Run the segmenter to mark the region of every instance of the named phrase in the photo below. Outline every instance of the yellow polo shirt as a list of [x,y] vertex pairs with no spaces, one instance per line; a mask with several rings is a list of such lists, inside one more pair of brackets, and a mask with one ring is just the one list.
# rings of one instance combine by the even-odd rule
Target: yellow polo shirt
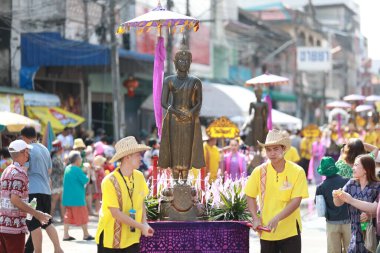
[[306,137],[302,138],[300,145],[301,157],[306,159],[310,160],[312,155],[311,156],[312,146],[313,140],[309,138],[304,138]]
[[[216,180],[219,167],[220,159],[220,155],[219,150],[215,145],[213,146],[208,145],[206,141],[203,145],[204,151],[204,159],[205,157],[206,166],[209,166],[209,174],[210,172],[209,181],[210,184],[214,181]],[[194,178],[191,185],[195,185],[195,183],[199,176],[200,170],[201,169],[192,168],[190,171]]]
[[377,143],[377,136],[376,132],[372,131],[370,131],[366,133],[364,137],[364,142],[366,143],[370,143],[368,144],[375,145],[376,147]]
[[[120,186],[122,194],[122,210],[125,214],[129,214],[129,210],[133,207],[128,192],[127,188],[119,172],[119,167],[116,170],[106,176],[103,180],[101,185],[102,193],[102,205],[99,217],[100,217],[97,231],[95,239],[97,244],[99,244],[99,238],[102,231],[104,231],[103,242],[104,247],[112,249],[114,236],[114,225],[115,221],[108,207],[120,208],[115,187],[110,179],[111,174],[115,176]],[[133,206],[136,211],[135,221],[142,222],[142,217],[144,201],[149,192],[144,176],[140,171],[134,170],[133,175],[134,188],[131,179],[131,182],[128,177],[124,177],[130,189],[133,187],[133,195],[132,193]],[[130,227],[122,222],[120,249],[121,248],[126,248],[134,244],[139,242],[141,236],[141,232],[138,228],[134,232],[130,232]]]
[[210,183],[211,183],[216,180],[220,162],[220,154],[218,149],[215,145],[213,146],[208,145],[206,141],[203,146],[204,150],[204,154],[206,165],[209,169],[210,177],[209,179]]
[[300,157],[296,148],[292,146],[291,146],[289,150],[286,152],[284,156],[285,160],[286,160],[296,163],[300,161]]
[[[266,189],[264,203],[264,208],[261,212],[261,216],[263,225],[267,225],[271,219],[283,210],[292,199],[297,197],[306,198],[309,196],[307,182],[304,170],[296,164],[288,161],[286,161],[284,172],[277,174],[270,162],[267,167],[266,185]],[[266,240],[273,241],[285,239],[297,235],[297,221],[301,230],[302,229],[300,211],[299,206],[296,210],[283,220],[279,222],[276,230],[269,233],[265,232],[261,233],[261,239]],[[256,167],[249,178],[244,190],[246,195],[253,198],[258,198],[261,196],[260,183],[260,167]],[[284,188],[284,182],[288,181],[288,187]]]

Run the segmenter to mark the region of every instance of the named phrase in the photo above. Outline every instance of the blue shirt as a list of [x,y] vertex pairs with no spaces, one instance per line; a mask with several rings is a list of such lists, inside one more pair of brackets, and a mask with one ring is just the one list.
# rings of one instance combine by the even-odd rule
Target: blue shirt
[[28,173],[29,183],[29,194],[37,194],[35,193],[51,195],[51,191],[49,182],[50,180],[48,170],[52,168],[52,162],[49,151],[46,147],[39,143],[32,143],[33,149],[30,150],[30,156]]
[[73,165],[68,165],[65,169],[63,181],[63,189],[62,202],[63,206],[86,206],[85,195],[85,186],[89,181],[89,179],[80,167]]

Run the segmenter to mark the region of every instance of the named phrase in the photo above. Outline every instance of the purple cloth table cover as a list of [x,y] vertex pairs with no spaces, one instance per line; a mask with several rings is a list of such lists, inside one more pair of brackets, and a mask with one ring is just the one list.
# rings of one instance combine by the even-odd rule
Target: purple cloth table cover
[[147,253],[219,253],[224,252],[245,253],[249,253],[249,227],[243,222],[225,221],[209,221],[179,222],[152,222],[148,224],[155,230],[154,237],[141,237],[140,252]]

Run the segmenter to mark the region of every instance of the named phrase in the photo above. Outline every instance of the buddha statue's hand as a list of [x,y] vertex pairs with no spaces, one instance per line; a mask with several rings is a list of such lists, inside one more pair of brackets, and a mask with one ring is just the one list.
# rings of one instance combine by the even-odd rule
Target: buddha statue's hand
[[182,116],[182,112],[173,108],[174,107],[170,106],[168,107],[168,111],[176,116],[177,118],[181,118]]
[[182,112],[185,118],[187,119],[191,119],[193,116],[193,114],[189,111],[186,111]]

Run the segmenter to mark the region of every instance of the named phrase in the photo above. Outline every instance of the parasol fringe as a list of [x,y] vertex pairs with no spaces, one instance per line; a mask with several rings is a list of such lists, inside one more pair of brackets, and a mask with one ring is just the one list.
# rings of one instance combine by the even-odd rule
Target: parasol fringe
[[197,22],[194,27],[193,29],[195,33],[196,32],[199,30],[199,22]]
[[144,28],[140,28],[139,30],[138,28],[137,34],[139,35],[143,33],[144,32]]
[[119,34],[120,35],[125,33],[126,32],[124,27],[123,26],[119,26],[117,29],[116,34]]

